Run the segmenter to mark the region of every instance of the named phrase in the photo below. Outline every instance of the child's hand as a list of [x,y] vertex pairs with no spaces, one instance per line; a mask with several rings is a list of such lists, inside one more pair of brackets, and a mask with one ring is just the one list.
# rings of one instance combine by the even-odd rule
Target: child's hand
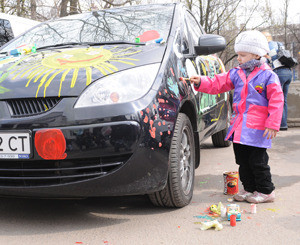
[[263,137],[267,136],[267,139],[272,139],[276,137],[277,132],[278,131],[273,129],[267,128],[266,128],[264,132]]
[[190,78],[190,82],[196,84],[196,85],[200,83],[201,79],[200,76],[191,76]]

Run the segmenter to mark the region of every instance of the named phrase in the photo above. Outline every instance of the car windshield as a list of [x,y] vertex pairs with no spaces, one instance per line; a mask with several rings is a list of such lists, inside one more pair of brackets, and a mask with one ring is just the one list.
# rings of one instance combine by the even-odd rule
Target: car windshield
[[36,48],[61,44],[80,43],[93,43],[118,42],[123,41],[136,43],[138,37],[143,42],[149,40],[149,36],[162,38],[166,40],[168,37],[173,15],[174,5],[145,5],[141,6],[103,10],[77,15],[70,16],[54,21],[46,22],[42,24],[16,39],[0,51],[6,51],[14,49],[22,45],[36,45]]

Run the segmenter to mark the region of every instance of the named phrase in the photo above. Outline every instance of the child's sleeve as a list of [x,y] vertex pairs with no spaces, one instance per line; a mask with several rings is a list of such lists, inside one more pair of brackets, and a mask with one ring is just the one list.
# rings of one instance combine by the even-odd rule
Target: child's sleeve
[[217,94],[226,92],[232,90],[234,87],[234,85],[230,78],[230,71],[228,72],[217,74],[211,79],[210,77],[206,76],[201,76],[200,86],[194,86],[195,90],[198,91],[210,94]]
[[274,129],[279,131],[280,127],[283,110],[284,100],[283,94],[279,80],[278,76],[274,73],[273,73],[271,77],[267,86],[268,111],[269,115],[266,121],[265,126],[267,128],[269,128]]

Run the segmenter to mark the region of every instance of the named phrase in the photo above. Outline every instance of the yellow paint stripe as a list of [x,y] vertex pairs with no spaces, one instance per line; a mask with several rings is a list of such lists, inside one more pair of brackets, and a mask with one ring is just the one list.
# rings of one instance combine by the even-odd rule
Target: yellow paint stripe
[[36,70],[31,72],[27,77],[28,79],[32,79],[32,77],[33,77],[38,73],[43,70],[48,69],[48,68],[42,66],[38,69],[36,69]]
[[126,51],[130,49],[132,49],[132,47],[127,47],[129,48],[123,49],[122,50],[112,53],[115,54]]
[[68,69],[64,72],[62,76],[61,81],[64,81],[65,79],[65,78],[70,71],[72,69],[70,68]]
[[25,87],[28,87],[31,81],[39,72],[42,72],[49,69],[47,68],[40,68],[30,74],[27,78],[29,79]]
[[120,60],[126,60],[139,61],[139,59],[128,58],[124,58],[120,57],[122,58],[114,57],[112,58]]
[[2,94],[6,92],[10,91],[10,89],[5,88],[1,86],[0,87],[0,94]]
[[70,72],[71,68],[70,68],[66,70],[63,74],[61,78],[60,86],[59,90],[58,97],[60,97],[61,93],[62,84],[66,77],[69,72]]
[[216,121],[218,121],[220,117],[222,110],[224,106],[224,104],[223,104],[220,109],[220,111],[218,117],[219,118],[213,119],[212,118],[211,122]]
[[23,70],[27,68],[27,65],[24,69],[24,66],[21,66],[19,67],[9,73],[12,74],[13,74],[21,70]]
[[115,66],[109,63],[105,63],[105,65],[109,67],[115,71],[118,71],[118,68]]
[[4,73],[1,77],[0,79],[0,83],[4,81],[9,74],[10,73]]
[[94,67],[99,70],[102,74],[106,76],[107,74],[103,68],[97,65],[95,66]]
[[111,61],[117,61],[117,62],[131,65],[135,66],[135,64],[130,62],[128,62],[121,60],[111,59]]
[[202,68],[204,72],[205,77],[207,73],[206,74],[206,69],[203,63],[201,63]]
[[25,73],[21,75],[21,78],[25,76],[26,74],[35,69],[39,69],[38,68],[43,66],[40,64],[36,65],[35,65],[28,69]]
[[9,71],[15,67],[24,60],[31,57],[33,55],[27,55],[23,58],[22,58],[16,62],[10,67],[6,70]]
[[[36,83],[40,77],[46,73],[48,70],[49,72],[49,68],[48,68],[44,70],[35,78],[34,83]],[[51,68],[50,70],[52,70]]]
[[141,50],[140,50],[133,52],[129,53],[125,53],[120,55],[115,55],[115,54],[114,52],[114,57],[122,57],[123,56],[135,54],[141,52]]
[[101,65],[103,68],[104,69],[110,73],[114,73],[114,71],[110,69],[111,68],[107,66],[105,62],[104,64]]
[[63,71],[60,70],[58,71],[52,75],[46,83],[44,89],[44,97],[46,97],[46,90],[51,83],[54,78],[60,73]]
[[86,70],[86,75],[87,79],[86,82],[86,86],[87,86],[91,83],[92,79],[92,69],[89,67],[87,67]]
[[120,46],[115,46],[110,49],[107,49],[110,51],[115,49],[119,47]]
[[2,61],[1,59],[0,64],[6,64],[11,62],[9,61],[12,61],[16,59],[17,58],[8,58],[3,60]]
[[[39,65],[41,64],[35,64],[37,63],[29,65],[28,64],[22,65],[9,73],[12,74],[17,73],[15,72],[22,73],[23,71],[27,71],[26,70],[31,68],[32,67]],[[21,71],[21,72],[18,71],[22,70]]]
[[55,69],[52,69],[50,70],[45,74],[41,80],[36,93],[36,98],[38,95],[38,93],[40,89],[43,85],[45,82],[47,78],[54,70]]
[[71,86],[69,87],[73,88],[74,87],[78,76],[79,68],[75,68],[73,73],[73,77],[71,82]]
[[[11,74],[15,73],[17,71],[19,72],[11,79],[14,79],[20,75],[20,74],[24,72],[21,77],[22,77],[31,70],[33,70],[31,69],[35,67],[34,66],[38,66],[36,64],[33,66],[26,66],[25,68],[23,67],[21,68],[23,68],[20,72],[19,70],[21,69],[17,69],[11,72]],[[39,65],[41,64],[37,64]]]

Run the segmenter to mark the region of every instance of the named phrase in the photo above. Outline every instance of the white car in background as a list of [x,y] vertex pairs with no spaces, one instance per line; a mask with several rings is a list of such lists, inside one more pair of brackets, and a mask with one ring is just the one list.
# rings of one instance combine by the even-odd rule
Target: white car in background
[[3,13],[0,13],[0,46],[4,45],[6,43],[15,37],[16,37],[35,26],[40,23],[40,22],[25,18],[7,14]]

